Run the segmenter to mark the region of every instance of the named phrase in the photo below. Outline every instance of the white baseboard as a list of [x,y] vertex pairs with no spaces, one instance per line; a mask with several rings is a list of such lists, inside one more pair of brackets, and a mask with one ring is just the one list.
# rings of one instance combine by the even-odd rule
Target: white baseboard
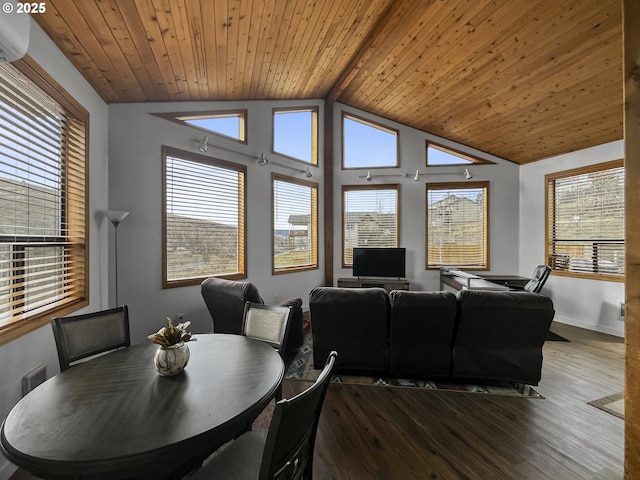
[[589,330],[596,331],[602,333],[624,338],[624,326],[623,322],[620,323],[620,327],[618,328],[606,325],[602,325],[585,322],[581,322],[574,319],[575,318],[564,317],[556,315],[554,319],[554,322],[566,324]]

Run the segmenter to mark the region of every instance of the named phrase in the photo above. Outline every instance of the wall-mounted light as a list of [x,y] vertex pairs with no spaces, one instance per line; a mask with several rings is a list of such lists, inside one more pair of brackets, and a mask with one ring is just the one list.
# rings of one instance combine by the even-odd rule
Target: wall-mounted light
[[[436,172],[432,173],[422,172],[416,169],[415,174],[411,175],[410,173],[404,172],[397,173],[391,174],[376,174],[375,177],[409,177],[411,176],[414,181],[420,181],[420,178],[423,177],[435,175],[451,175],[451,172]],[[369,182],[373,180],[373,176],[369,170],[366,175],[360,175],[359,178],[363,178]],[[468,169],[469,168],[465,168],[463,174],[467,180],[474,178]]]
[[263,151],[260,155],[260,156],[258,159],[258,165],[263,166],[267,165],[268,161]]
[[468,168],[465,168],[464,173],[466,179],[468,180],[473,178],[473,177],[469,171]]
[[209,137],[205,135],[202,139],[197,145],[197,150],[198,150],[203,153],[206,153],[208,148],[208,141]]
[[298,173],[304,173],[307,178],[313,177],[313,175],[309,167],[305,169],[301,169],[270,160],[265,156],[263,151],[258,158],[257,164],[261,166],[265,166],[269,164],[288,169],[292,170]]

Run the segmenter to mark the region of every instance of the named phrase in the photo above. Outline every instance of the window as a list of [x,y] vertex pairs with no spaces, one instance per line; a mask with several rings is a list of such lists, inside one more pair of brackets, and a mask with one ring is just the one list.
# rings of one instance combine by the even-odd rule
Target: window
[[155,116],[185,125],[195,127],[205,132],[244,143],[247,143],[246,127],[247,117],[247,110],[234,110],[232,111],[181,112],[163,113],[154,113]]
[[342,259],[343,267],[353,267],[353,247],[397,247],[399,243],[398,229],[399,205],[399,185],[393,185],[359,186],[343,186],[343,252]]
[[488,182],[459,183],[426,184],[427,216],[426,222],[427,236],[426,268],[436,268],[446,265],[474,269],[488,269],[488,224],[488,212],[489,186]]
[[245,278],[245,230],[245,201],[246,167],[241,165],[163,146],[164,174],[164,207],[163,224],[164,238],[163,287],[169,287],[199,284],[207,276],[219,276],[230,279]]
[[398,131],[367,120],[343,113],[343,169],[356,168],[398,167]]
[[317,165],[318,135],[318,107],[311,108],[291,109],[274,109],[273,114],[273,152],[308,163],[313,165]]
[[318,184],[273,173],[273,273],[284,273],[318,268],[317,236],[318,214]]
[[5,342],[47,323],[54,316],[65,315],[88,304],[87,267],[88,263],[86,182],[87,178],[87,153],[85,149],[87,138],[88,113],[27,57],[21,61],[0,64],[0,341]]
[[460,165],[485,164],[492,164],[493,162],[483,160],[461,152],[427,141],[427,166]]
[[582,277],[623,281],[625,248],[624,239],[624,186],[625,174],[622,160],[597,165],[553,174],[546,176],[547,196],[547,264],[551,266],[554,273]]

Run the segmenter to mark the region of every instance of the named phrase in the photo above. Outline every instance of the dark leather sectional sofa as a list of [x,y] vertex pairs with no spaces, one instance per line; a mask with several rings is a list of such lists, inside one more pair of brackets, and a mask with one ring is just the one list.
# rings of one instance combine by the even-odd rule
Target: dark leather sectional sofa
[[380,288],[351,288],[317,287],[310,292],[310,309],[313,338],[314,368],[321,369],[330,351],[335,350],[339,353],[334,370],[352,373],[379,374],[399,378],[440,379],[444,378],[479,381],[501,381],[537,385],[541,377],[543,344],[555,313],[551,299],[543,295],[526,292],[504,292],[463,290],[457,294],[441,291],[435,292],[393,291],[389,293]]

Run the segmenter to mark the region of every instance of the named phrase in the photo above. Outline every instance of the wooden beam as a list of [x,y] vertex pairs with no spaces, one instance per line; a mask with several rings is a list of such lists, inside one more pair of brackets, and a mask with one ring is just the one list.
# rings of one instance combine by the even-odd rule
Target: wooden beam
[[640,392],[640,220],[637,215],[631,213],[640,211],[640,32],[637,27],[640,22],[640,3],[635,0],[623,0],[623,37],[624,53],[623,58],[625,111],[624,117],[625,161],[626,243],[625,322],[625,470],[624,478],[629,480],[640,478]]

